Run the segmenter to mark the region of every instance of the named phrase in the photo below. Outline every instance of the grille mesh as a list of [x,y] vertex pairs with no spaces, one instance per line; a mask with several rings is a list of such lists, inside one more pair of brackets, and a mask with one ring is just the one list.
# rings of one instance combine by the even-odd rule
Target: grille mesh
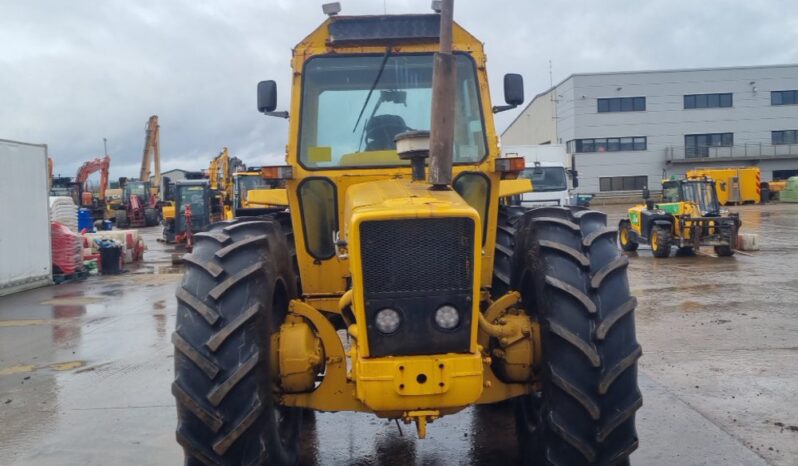
[[472,286],[474,225],[472,220],[467,218],[428,218],[363,222],[360,227],[365,296],[370,297],[470,290]]

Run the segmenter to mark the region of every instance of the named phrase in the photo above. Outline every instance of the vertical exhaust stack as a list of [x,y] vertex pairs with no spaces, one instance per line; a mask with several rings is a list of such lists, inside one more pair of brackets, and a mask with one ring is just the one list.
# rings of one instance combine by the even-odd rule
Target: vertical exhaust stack
[[453,148],[455,108],[455,58],[452,52],[453,0],[443,0],[441,4],[440,23],[440,50],[434,57],[432,92],[430,146],[429,181],[434,189],[445,189],[451,184],[452,178]]

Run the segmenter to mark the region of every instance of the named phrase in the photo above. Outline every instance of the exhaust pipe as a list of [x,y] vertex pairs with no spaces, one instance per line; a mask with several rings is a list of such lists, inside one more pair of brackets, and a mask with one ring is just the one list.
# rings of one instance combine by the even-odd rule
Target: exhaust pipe
[[453,0],[443,0],[441,4],[440,23],[440,50],[434,57],[432,89],[429,177],[429,181],[432,185],[432,189],[446,189],[452,182],[453,147],[454,131],[455,105],[455,57],[452,52]]

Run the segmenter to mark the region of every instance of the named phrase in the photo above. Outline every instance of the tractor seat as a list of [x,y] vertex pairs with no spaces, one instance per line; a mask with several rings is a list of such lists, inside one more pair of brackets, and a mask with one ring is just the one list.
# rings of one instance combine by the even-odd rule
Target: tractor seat
[[394,137],[398,134],[409,130],[403,118],[397,115],[386,114],[372,117],[366,126],[366,151],[395,150],[395,146]]

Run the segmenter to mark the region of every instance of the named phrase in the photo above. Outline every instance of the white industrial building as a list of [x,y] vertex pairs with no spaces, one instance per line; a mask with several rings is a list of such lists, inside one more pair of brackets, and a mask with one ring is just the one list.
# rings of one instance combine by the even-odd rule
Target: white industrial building
[[661,178],[699,167],[760,166],[763,182],[798,175],[798,64],[744,67],[574,74],[534,98],[502,134],[502,145],[565,144],[569,154],[573,155],[580,180],[579,193],[609,193],[640,190],[645,186],[659,191]]

